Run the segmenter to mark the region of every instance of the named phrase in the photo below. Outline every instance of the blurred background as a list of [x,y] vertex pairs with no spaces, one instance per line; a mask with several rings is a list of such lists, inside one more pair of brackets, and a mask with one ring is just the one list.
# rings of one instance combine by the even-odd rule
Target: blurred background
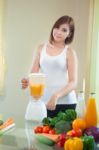
[[97,0],[41,0],[43,1],[38,0],[0,0],[0,114],[5,114],[10,113],[19,116],[24,116],[25,112],[29,99],[29,95],[28,90],[21,90],[20,82],[23,77],[27,76],[30,70],[34,57],[37,46],[42,43],[47,42],[49,39],[50,32],[53,25],[56,20],[63,15],[67,15],[72,16],[75,22],[75,36],[73,41],[72,46],[77,53],[79,64],[78,77],[78,81],[77,92],[84,89],[85,95],[85,100],[87,101],[90,92],[96,92],[97,107],[99,104],[98,100],[99,98],[98,90],[99,88],[99,63],[98,61],[99,55],[99,1]]

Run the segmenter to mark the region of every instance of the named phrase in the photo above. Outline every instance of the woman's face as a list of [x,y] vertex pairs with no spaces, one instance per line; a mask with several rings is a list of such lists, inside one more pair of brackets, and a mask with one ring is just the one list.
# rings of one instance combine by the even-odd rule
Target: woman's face
[[54,28],[53,31],[53,37],[55,42],[65,42],[65,40],[69,35],[70,31],[69,26],[68,24],[64,24],[60,25],[58,28]]

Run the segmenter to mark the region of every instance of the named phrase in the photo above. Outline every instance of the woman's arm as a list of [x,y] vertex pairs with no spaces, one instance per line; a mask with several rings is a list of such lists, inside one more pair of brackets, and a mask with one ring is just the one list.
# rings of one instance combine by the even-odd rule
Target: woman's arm
[[39,72],[40,66],[40,56],[41,50],[43,46],[43,44],[39,46],[37,50],[36,56],[35,56],[33,64],[31,69],[31,73],[34,73]]
[[[44,45],[40,45],[37,50],[36,57],[35,58],[30,72],[33,73],[39,72],[40,66],[40,62],[39,64],[40,60],[40,53],[43,46]],[[23,78],[21,81],[21,85],[22,89],[26,89],[28,86],[28,82],[29,84],[28,78]]]

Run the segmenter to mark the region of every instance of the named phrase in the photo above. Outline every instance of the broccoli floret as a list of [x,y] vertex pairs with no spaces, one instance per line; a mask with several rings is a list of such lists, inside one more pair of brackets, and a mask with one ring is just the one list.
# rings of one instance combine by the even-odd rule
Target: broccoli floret
[[57,134],[64,133],[65,133],[72,129],[72,125],[70,121],[60,120],[62,121],[57,122],[55,125],[55,130]]
[[67,109],[65,112],[65,115],[66,121],[72,121],[77,118],[77,114],[75,110],[71,109]]
[[52,120],[48,117],[46,117],[42,120],[42,124],[45,125],[49,125],[50,124],[50,120]]

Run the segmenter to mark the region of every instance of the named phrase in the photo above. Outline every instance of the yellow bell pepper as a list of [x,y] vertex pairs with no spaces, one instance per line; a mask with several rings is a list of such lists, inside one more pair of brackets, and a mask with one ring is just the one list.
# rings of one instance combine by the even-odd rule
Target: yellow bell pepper
[[64,148],[64,150],[83,150],[83,143],[81,139],[77,137],[73,137],[75,138],[71,138],[65,141]]

